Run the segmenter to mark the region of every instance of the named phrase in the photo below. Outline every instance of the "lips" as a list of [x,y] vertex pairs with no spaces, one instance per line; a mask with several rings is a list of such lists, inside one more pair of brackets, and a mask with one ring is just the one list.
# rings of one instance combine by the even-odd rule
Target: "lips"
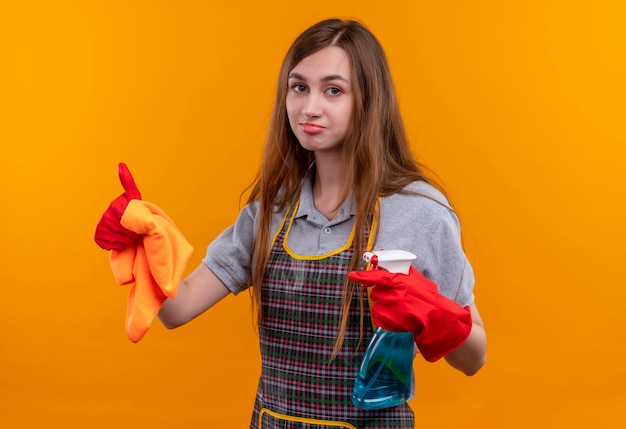
[[300,123],[301,130],[306,134],[311,135],[315,135],[320,133],[324,131],[325,127],[316,124],[310,123]]

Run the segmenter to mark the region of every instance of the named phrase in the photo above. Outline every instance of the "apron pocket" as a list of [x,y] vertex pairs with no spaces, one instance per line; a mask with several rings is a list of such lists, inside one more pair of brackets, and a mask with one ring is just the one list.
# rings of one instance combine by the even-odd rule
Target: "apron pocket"
[[345,429],[356,429],[356,427],[348,423],[314,419],[284,415],[279,413],[274,412],[266,408],[262,408],[259,413],[258,429],[290,428],[325,429],[336,429],[340,428]]

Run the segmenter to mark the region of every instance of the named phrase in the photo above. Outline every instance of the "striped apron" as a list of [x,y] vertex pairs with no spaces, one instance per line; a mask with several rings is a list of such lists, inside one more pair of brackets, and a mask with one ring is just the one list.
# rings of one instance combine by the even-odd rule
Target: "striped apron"
[[[335,360],[330,359],[340,323],[344,280],[353,254],[352,241],[354,230],[345,246],[329,254],[318,256],[304,256],[295,254],[287,245],[287,239],[298,208],[296,203],[287,212],[273,241],[263,285],[262,302],[263,320],[259,326],[262,369],[250,429],[318,429],[323,428],[414,429],[413,413],[408,404],[381,410],[364,410],[354,406],[351,399],[354,383],[362,357],[373,332],[370,322],[365,324],[364,340],[359,345],[360,325],[360,300],[364,300],[366,320],[370,320],[367,297],[356,296],[352,299],[344,345]],[[367,229],[365,239],[370,237]]]

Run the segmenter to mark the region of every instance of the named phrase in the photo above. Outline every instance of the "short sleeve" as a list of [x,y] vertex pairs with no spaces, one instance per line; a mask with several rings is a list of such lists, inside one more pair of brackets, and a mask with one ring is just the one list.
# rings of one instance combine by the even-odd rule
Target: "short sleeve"
[[475,282],[473,270],[462,248],[459,223],[455,214],[450,209],[442,210],[443,215],[439,217],[438,221],[432,224],[425,241],[427,243],[426,250],[428,254],[427,262],[423,268],[423,274],[432,280],[438,285],[440,294],[456,302],[462,306],[472,305],[474,299],[473,291]]
[[217,276],[232,293],[236,295],[250,286],[251,256],[255,230],[256,204],[248,204],[239,214],[235,224],[226,229],[214,240],[209,245],[203,263]]

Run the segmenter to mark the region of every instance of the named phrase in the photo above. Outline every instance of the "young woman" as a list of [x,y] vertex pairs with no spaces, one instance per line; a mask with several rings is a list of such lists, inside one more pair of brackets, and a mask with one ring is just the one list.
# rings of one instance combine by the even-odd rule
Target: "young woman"
[[[203,263],[180,283],[177,298],[165,301],[158,316],[165,326],[172,329],[190,321],[231,293],[236,294],[251,287],[258,321],[263,366],[250,428],[344,427],[349,428],[414,428],[413,413],[407,404],[379,410],[366,410],[353,406],[351,398],[355,377],[372,333],[372,320],[385,329],[413,332],[420,352],[428,361],[444,357],[449,364],[470,376],[480,369],[485,360],[486,336],[473,296],[474,275],[460,244],[459,223],[445,196],[428,179],[410,152],[384,51],[372,33],[357,22],[332,19],[313,25],[296,39],[283,62],[262,165],[248,201],[235,222],[209,245]],[[410,276],[369,276],[361,270],[362,251],[376,249],[401,249],[417,254]],[[367,292],[363,285],[376,284],[371,311]]]

